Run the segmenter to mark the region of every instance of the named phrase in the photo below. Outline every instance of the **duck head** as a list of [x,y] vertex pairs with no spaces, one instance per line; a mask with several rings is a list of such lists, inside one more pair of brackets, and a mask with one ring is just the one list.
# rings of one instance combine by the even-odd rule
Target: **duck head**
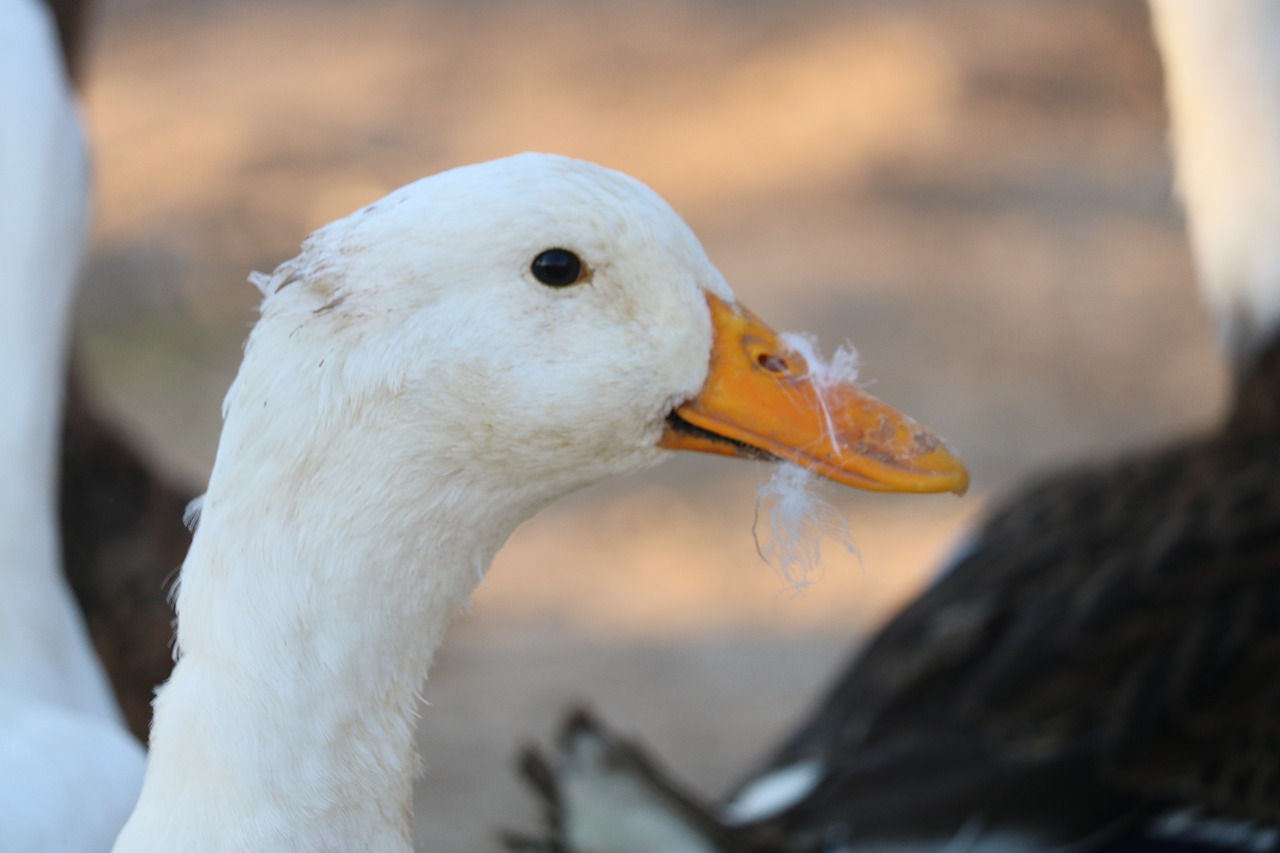
[[[492,488],[528,491],[548,499],[595,481],[653,465],[674,449],[794,461],[843,484],[888,491],[963,491],[967,472],[933,433],[851,385],[814,376],[802,356],[738,302],[684,221],[656,193],[625,175],[592,164],[555,156],[527,154],[442,173],[412,184],[313,234],[299,257],[257,280],[267,297],[241,374],[228,405],[268,405],[274,388],[258,382],[253,401],[244,400],[255,350],[269,345],[272,369],[287,361],[320,391],[295,398],[317,407],[303,419],[320,424],[338,412],[380,411],[378,447],[398,455],[397,466],[412,466],[419,455],[430,454],[439,470],[480,472]],[[346,427],[358,429],[371,421],[355,418]]]

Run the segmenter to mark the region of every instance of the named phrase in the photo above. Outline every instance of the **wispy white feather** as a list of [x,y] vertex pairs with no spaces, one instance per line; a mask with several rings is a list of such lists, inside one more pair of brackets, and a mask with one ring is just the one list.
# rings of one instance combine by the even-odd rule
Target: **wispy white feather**
[[860,559],[847,519],[843,513],[820,494],[821,480],[806,469],[789,462],[776,466],[771,478],[759,488],[753,529],[757,550],[763,560],[780,571],[791,589],[801,590],[822,578],[822,546],[825,539]]
[[[844,514],[820,494],[820,479],[798,465],[785,463],[776,467],[771,478],[759,488],[753,532],[758,552],[763,560],[779,570],[792,590],[802,590],[822,577],[822,543],[827,540],[856,557],[860,557]],[[849,344],[839,347],[830,361],[823,359],[812,336],[787,332],[781,336],[784,342],[804,358],[819,393],[828,433],[835,448],[840,446],[829,410],[823,396],[826,390],[840,383],[856,381],[858,373],[858,354]]]

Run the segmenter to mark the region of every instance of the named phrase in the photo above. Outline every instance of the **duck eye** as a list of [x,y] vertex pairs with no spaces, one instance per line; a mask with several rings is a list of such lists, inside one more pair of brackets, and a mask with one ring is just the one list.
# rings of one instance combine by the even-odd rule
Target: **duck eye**
[[539,282],[552,287],[564,287],[578,283],[586,277],[586,269],[580,258],[573,252],[560,248],[553,248],[542,252],[535,257],[531,265],[531,272]]

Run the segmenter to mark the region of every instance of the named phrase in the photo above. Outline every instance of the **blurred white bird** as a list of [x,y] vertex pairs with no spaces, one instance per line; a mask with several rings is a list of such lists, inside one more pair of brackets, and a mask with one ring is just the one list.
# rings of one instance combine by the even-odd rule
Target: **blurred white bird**
[[6,474],[0,481],[0,846],[7,850],[103,851],[122,825],[142,781],[143,751],[126,729],[62,574],[57,525],[57,452],[72,295],[86,236],[89,187],[87,158],[75,99],[65,72],[54,21],[46,7],[32,0],[0,0],[0,251],[0,467]]

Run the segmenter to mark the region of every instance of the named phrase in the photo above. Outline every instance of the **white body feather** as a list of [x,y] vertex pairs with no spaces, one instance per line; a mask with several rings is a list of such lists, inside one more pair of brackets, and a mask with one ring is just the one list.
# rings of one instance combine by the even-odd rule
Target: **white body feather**
[[88,168],[76,107],[62,68],[56,33],[46,9],[34,0],[0,0],[0,258],[0,457],[0,615],[0,848],[16,850],[102,851],[118,831],[139,788],[143,766],[142,749],[123,728],[114,701],[61,572],[56,513],[56,463],[69,310],[87,226]]
[[[139,805],[117,844],[117,851],[409,851],[412,782],[420,767],[413,745],[419,692],[442,633],[516,526],[554,498],[603,478],[653,465],[667,454],[656,446],[671,406],[699,390],[707,374],[711,333],[703,289],[733,298],[686,225],[654,193],[618,173],[561,158],[527,155],[428,177],[314,234],[299,257],[256,281],[267,296],[228,398],[220,445],[177,597],[179,662],[158,698],[149,765]],[[567,288],[548,288],[530,275],[530,260],[550,247],[572,248],[592,270],[591,281]]]
[[812,792],[822,780],[825,768],[820,762],[813,760],[794,764],[770,772],[749,782],[725,807],[726,821],[731,824],[743,824],[768,819],[801,801]]

